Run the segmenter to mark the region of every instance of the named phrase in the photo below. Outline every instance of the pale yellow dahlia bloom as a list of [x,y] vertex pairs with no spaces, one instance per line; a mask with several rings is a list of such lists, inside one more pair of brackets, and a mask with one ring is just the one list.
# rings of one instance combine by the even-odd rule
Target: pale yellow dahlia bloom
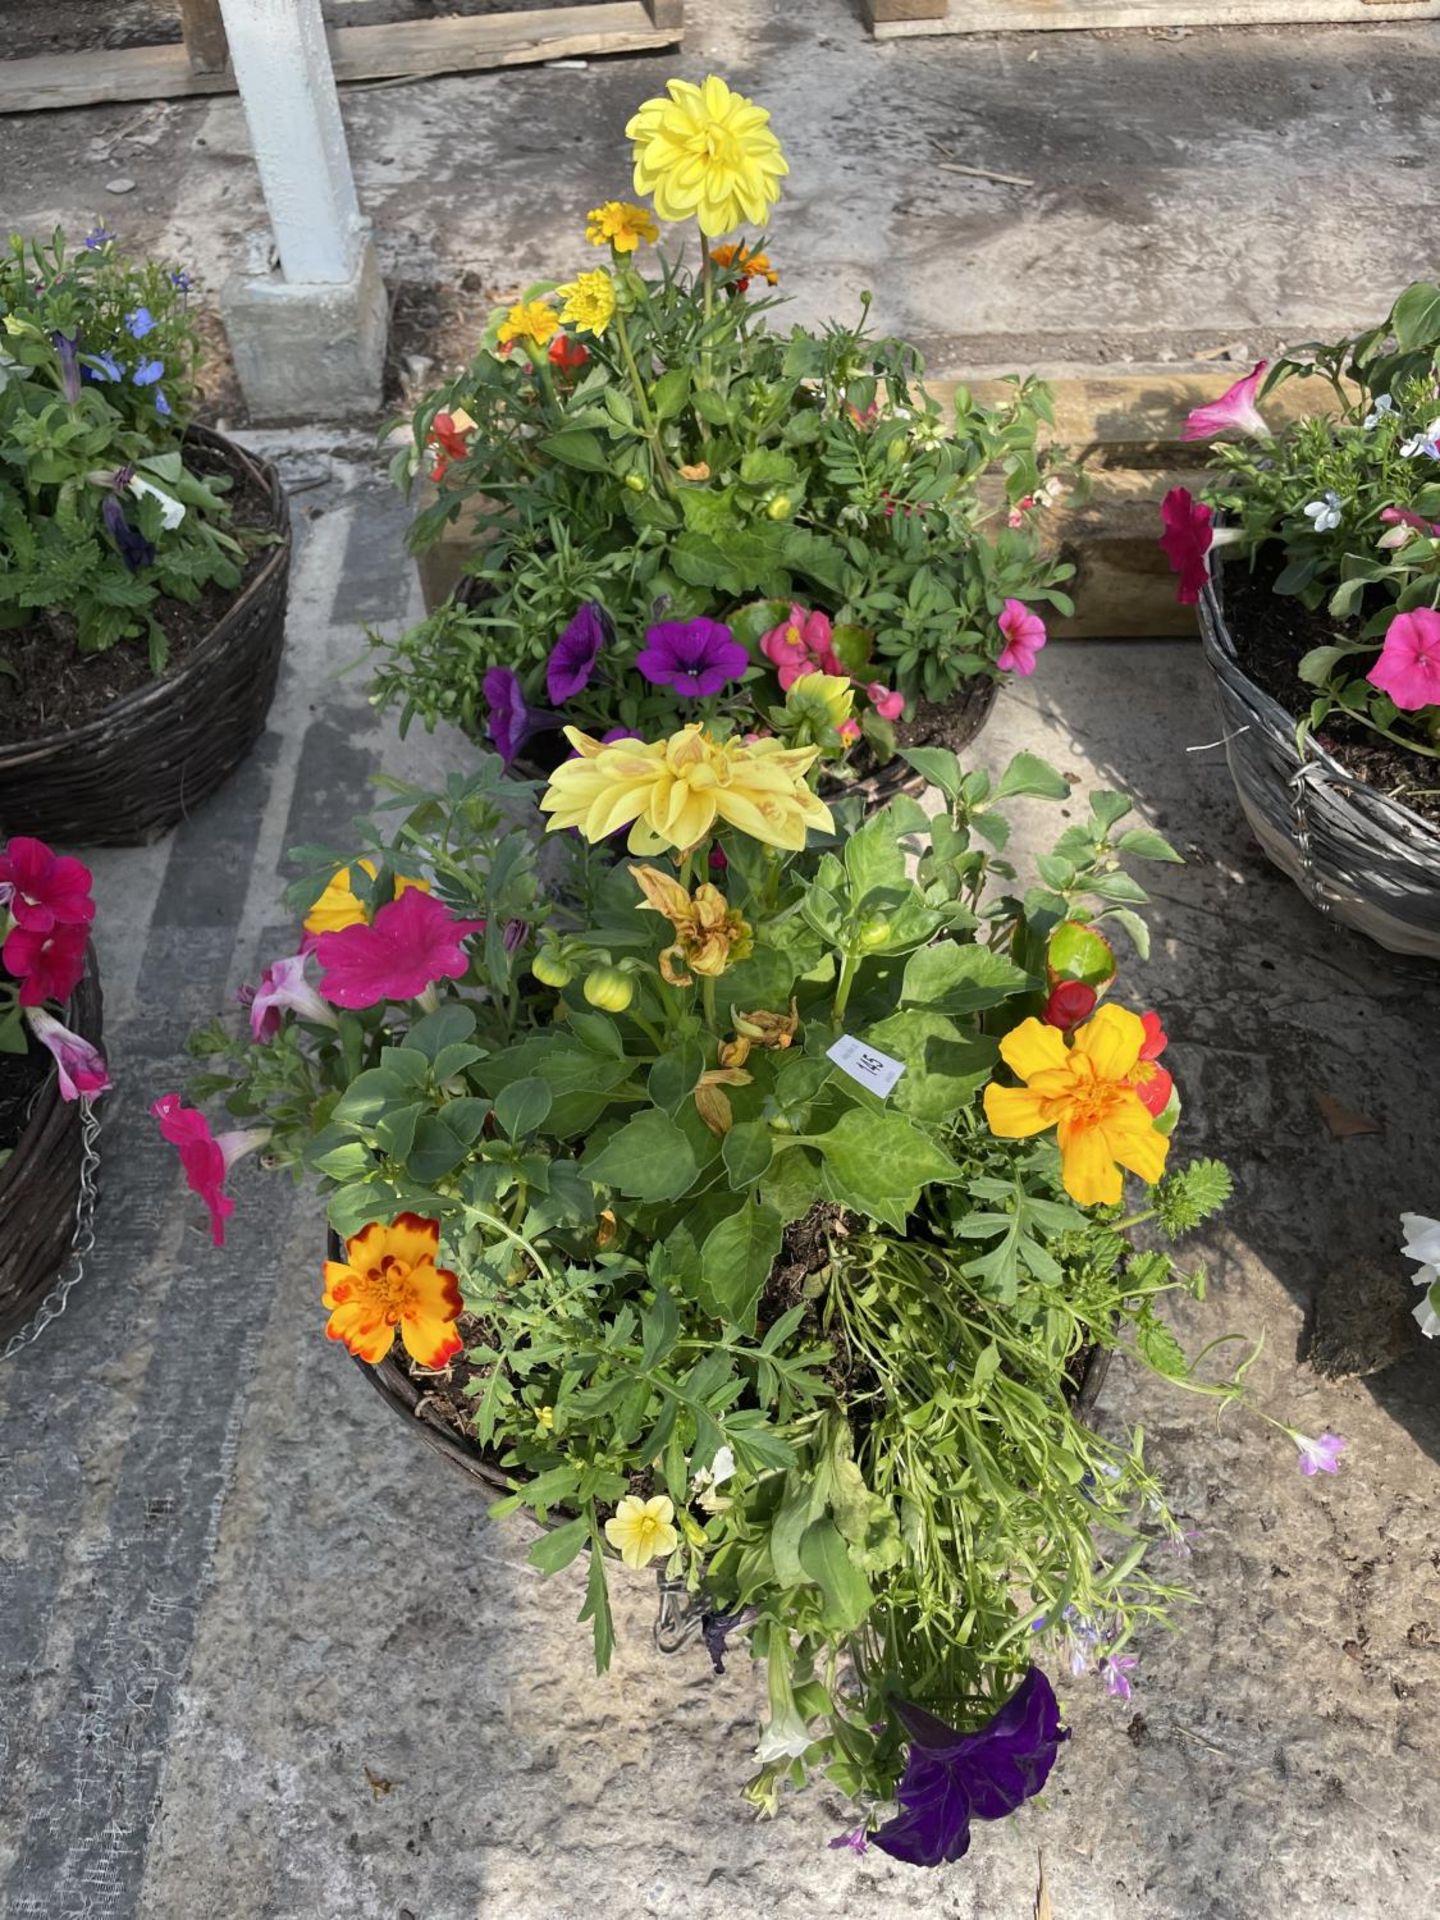
[[656,97],[644,102],[626,126],[626,135],[633,141],[635,190],[652,198],[659,218],[672,223],[695,217],[705,235],[712,238],[744,226],[761,229],[780,194],[779,180],[789,172],[779,142],[769,126],[769,113],[712,75],[700,86],[675,78],[666,83],[668,97]]
[[753,930],[737,910],[730,908],[724,895],[711,883],[701,883],[692,896],[676,878],[650,866],[632,866],[629,870],[644,894],[643,909],[659,912],[670,921],[677,939],[658,956],[661,974],[667,983],[676,987],[693,985],[691,972],[715,978],[723,975],[731,964],[747,958],[753,949]]
[[558,290],[564,301],[560,316],[562,321],[598,336],[605,332],[614,314],[616,303],[614,283],[608,273],[600,269],[579,273],[574,281],[560,286]]
[[777,739],[713,741],[699,724],[691,724],[664,741],[647,744],[628,739],[606,745],[569,726],[563,731],[579,756],[557,768],[539,806],[552,817],[546,831],[575,827],[593,844],[629,824],[628,850],[643,855],[694,848],[722,821],[766,845],[797,851],[803,848],[809,827],[833,833],[831,813],[806,784],[805,776],[819,753],[818,747],[787,748]]

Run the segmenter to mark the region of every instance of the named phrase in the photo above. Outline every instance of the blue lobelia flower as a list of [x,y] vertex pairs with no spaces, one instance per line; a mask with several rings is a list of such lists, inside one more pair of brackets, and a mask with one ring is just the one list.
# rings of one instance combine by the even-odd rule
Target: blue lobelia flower
[[157,388],[154,397],[154,402],[157,412],[163,417],[171,416],[172,408],[162,390]]
[[114,541],[127,568],[132,573],[154,562],[155,548],[138,530],[130,527],[119,499],[113,491],[106,498],[102,507],[102,518],[106,528]]
[[148,308],[141,306],[132,312],[126,319],[127,330],[135,340],[141,340],[153,330],[156,323]]
[[106,351],[89,356],[94,364],[86,366],[84,372],[87,377],[94,381],[118,382],[124,378],[124,367],[110,352]]
[[169,277],[171,284],[183,293],[189,291],[193,285],[193,281],[187,270],[182,268],[171,273]]
[[104,228],[102,224],[95,227],[85,236],[84,245],[87,250],[97,250],[116,239],[116,234]]
[[136,367],[132,376],[133,383],[139,386],[154,384],[161,378],[164,372],[164,362],[158,358],[139,362]]
[[978,1730],[963,1734],[908,1701],[896,1700],[896,1712],[912,1739],[897,1797],[902,1812],[871,1836],[875,1845],[895,1858],[916,1865],[933,1866],[958,1860],[968,1850],[971,1818],[990,1820],[1006,1816],[1043,1788],[1067,1731],[1060,1728],[1058,1706],[1051,1685],[1041,1670],[1032,1666],[1011,1698]]

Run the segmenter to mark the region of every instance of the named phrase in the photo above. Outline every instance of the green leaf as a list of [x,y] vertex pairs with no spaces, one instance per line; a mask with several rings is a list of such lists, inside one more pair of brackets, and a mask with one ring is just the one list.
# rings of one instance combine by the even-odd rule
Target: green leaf
[[462,1004],[451,1002],[423,1017],[411,1027],[405,1037],[405,1048],[417,1050],[433,1063],[446,1047],[468,1041],[473,1034],[476,1017],[472,1009]]
[[495,1097],[494,1110],[497,1121],[510,1139],[514,1140],[536,1131],[548,1116],[553,1098],[550,1087],[540,1077],[527,1077],[507,1084]]
[[407,1169],[414,1180],[427,1184],[440,1180],[455,1169],[470,1151],[439,1115],[423,1115],[417,1123],[413,1142],[407,1158]]
[[962,775],[957,756],[947,748],[916,747],[900,749],[900,757],[943,793],[953,805],[960,796]]
[[1100,788],[1090,796],[1090,809],[1092,816],[1102,831],[1106,833],[1132,810],[1134,804],[1126,794]]
[[905,1063],[906,1070],[889,1097],[896,1110],[920,1122],[938,1122],[955,1114],[991,1076],[998,1056],[997,1042],[988,1036],[964,1034],[946,1017],[923,1007],[900,1011],[865,1031],[864,1040]]
[[548,436],[539,442],[540,450],[565,465],[585,471],[609,473],[610,461],[605,449],[596,434],[587,431],[570,429]]
[[1150,939],[1148,925],[1138,914],[1128,908],[1116,907],[1108,910],[1103,917],[1106,921],[1118,924],[1125,930],[1140,959],[1148,959],[1150,952]]
[[657,419],[662,422],[678,415],[683,409],[690,392],[691,378],[690,369],[681,367],[669,370],[655,383],[651,397],[652,409]]
[[653,1202],[678,1199],[696,1179],[698,1168],[695,1156],[684,1134],[669,1116],[652,1108],[626,1122],[597,1153],[585,1158],[585,1173],[598,1185],[608,1185],[624,1196]]
[[961,1176],[954,1162],[930,1137],[902,1115],[850,1109],[828,1133],[811,1137],[808,1142],[824,1153],[823,1180],[831,1199],[905,1233],[907,1218],[917,1205],[921,1188],[928,1183],[951,1181]]
[[823,1599],[821,1622],[827,1630],[842,1632],[857,1628],[869,1612],[874,1597],[868,1581],[851,1556],[845,1541],[834,1523],[827,1518],[811,1522],[800,1539],[798,1556],[800,1565],[808,1579],[820,1589]]
[[[1297,663],[1296,671],[1303,682],[1312,686],[1323,687],[1328,684],[1339,662],[1352,654],[1355,649],[1342,645],[1321,645],[1306,652]],[[1360,585],[1363,589],[1363,583],[1346,583]]]
[[746,1201],[710,1231],[701,1248],[702,1281],[720,1316],[747,1332],[754,1332],[756,1307],[781,1245],[783,1225],[779,1214],[771,1207]]
[[1162,835],[1150,828],[1139,827],[1128,829],[1119,835],[1114,844],[1118,852],[1132,857],[1184,865],[1184,859]]
[[413,1089],[407,1081],[388,1069],[377,1067],[363,1071],[350,1083],[333,1110],[332,1120],[358,1130],[372,1129],[389,1107],[408,1104]]
[[1064,921],[1052,931],[1047,942],[1046,959],[1050,979],[1080,982],[1098,991],[1114,979],[1118,967],[1110,943],[1092,926],[1084,922]]
[[945,940],[920,949],[910,955],[905,966],[901,994],[902,1002],[953,1015],[983,1010],[1031,987],[1030,977],[1010,959],[988,947]]
[[820,1164],[811,1153],[801,1148],[793,1148],[775,1157],[759,1188],[759,1195],[763,1203],[773,1208],[786,1224],[803,1217],[821,1196]]
[[1067,798],[1071,790],[1069,783],[1045,760],[1027,751],[1014,756],[1000,777],[994,796],[997,801],[1015,797]]
[[546,1531],[533,1544],[527,1556],[529,1563],[545,1575],[554,1574],[573,1562],[590,1539],[590,1521],[583,1516]]
[[340,1182],[356,1180],[375,1170],[376,1162],[373,1151],[362,1142],[354,1141],[331,1149],[306,1162],[312,1170]]
[[773,1152],[772,1135],[768,1124],[761,1119],[735,1124],[725,1136],[722,1145],[722,1154],[730,1186],[734,1191],[741,1191],[758,1183],[770,1168]]
[[647,1087],[651,1100],[661,1111],[674,1115],[694,1091],[705,1068],[704,1050],[697,1039],[689,1038],[656,1060],[649,1073]]
[[585,1602],[579,1616],[581,1622],[592,1621],[596,1672],[605,1673],[610,1665],[615,1643],[603,1554],[596,1535],[592,1548]]
[[1440,341],[1440,287],[1432,283],[1419,282],[1406,289],[1398,298],[1392,311],[1390,323],[1401,353],[1428,349]]

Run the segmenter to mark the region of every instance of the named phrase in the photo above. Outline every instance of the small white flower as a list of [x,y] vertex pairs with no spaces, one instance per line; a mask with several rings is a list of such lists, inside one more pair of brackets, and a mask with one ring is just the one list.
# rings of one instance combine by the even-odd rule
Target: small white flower
[[1362,425],[1367,430],[1373,429],[1386,415],[1394,415],[1398,413],[1398,409],[1392,396],[1387,393],[1377,396],[1373,410],[1364,418]]
[[1426,1266],[1415,1277],[1416,1283],[1428,1289],[1421,1301],[1412,1311],[1424,1337],[1432,1339],[1440,1334],[1440,1273],[1434,1266]]
[[1440,459],[1440,418],[1431,421],[1424,431],[1415,434],[1400,447],[1401,457],[1414,458],[1423,455],[1431,459]]
[[727,1445],[722,1445],[716,1452],[710,1465],[696,1470],[692,1477],[692,1488],[696,1495],[718,1488],[735,1474],[735,1461],[732,1449]]
[[138,498],[148,495],[160,502],[164,531],[175,531],[185,518],[186,509],[183,503],[139,475],[135,473],[128,482],[128,490]]
[[1342,513],[1339,497],[1333,490],[1328,490],[1322,499],[1309,502],[1303,509],[1305,516],[1311,519],[1315,532],[1327,532],[1341,525]]
[[1401,1217],[1402,1230],[1405,1236],[1404,1253],[1406,1258],[1423,1263],[1413,1277],[1416,1285],[1426,1289],[1425,1296],[1412,1312],[1423,1334],[1428,1338],[1440,1336],[1440,1222],[1427,1217],[1405,1212]]

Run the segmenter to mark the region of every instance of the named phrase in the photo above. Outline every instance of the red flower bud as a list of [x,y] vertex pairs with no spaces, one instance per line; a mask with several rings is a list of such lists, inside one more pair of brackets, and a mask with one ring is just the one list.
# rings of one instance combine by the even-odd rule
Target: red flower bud
[[1069,1032],[1089,1017],[1097,1005],[1098,996],[1094,989],[1080,981],[1062,980],[1054,987],[1047,1000],[1043,1015],[1044,1021],[1064,1032]]

